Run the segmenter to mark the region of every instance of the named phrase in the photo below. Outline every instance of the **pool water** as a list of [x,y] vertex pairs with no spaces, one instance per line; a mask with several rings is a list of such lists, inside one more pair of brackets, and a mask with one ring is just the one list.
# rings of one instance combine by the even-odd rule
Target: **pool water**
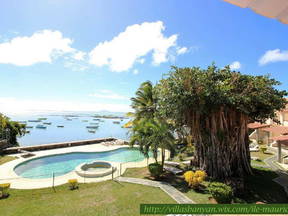
[[113,162],[132,162],[142,161],[144,158],[143,154],[141,154],[139,150],[134,148],[121,148],[114,150],[105,152],[79,153],[81,152],[67,153],[63,154],[46,156],[26,161],[13,168],[17,175],[27,178],[39,179],[44,178],[49,178],[53,176],[60,176],[70,172],[74,170],[78,165],[82,163],[91,162],[95,160],[101,160]]

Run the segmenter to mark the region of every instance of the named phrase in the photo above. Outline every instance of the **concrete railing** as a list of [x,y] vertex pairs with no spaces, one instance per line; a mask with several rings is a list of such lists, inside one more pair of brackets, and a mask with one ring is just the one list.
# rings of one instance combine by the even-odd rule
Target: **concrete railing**
[[32,151],[36,151],[53,149],[60,148],[76,146],[94,144],[106,142],[116,141],[118,139],[110,137],[112,138],[103,138],[87,140],[76,141],[66,142],[55,143],[38,145],[31,146],[15,147],[7,148],[4,150],[2,151],[6,154],[11,154],[18,153],[22,150],[31,152]]

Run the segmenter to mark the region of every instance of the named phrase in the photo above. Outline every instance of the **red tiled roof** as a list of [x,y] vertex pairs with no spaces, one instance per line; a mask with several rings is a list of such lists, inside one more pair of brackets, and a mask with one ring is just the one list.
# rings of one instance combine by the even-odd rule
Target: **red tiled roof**
[[248,124],[248,128],[252,129],[256,129],[260,128],[269,127],[270,125],[258,123],[259,122],[253,122],[255,123],[250,123]]
[[268,132],[273,132],[277,133],[284,134],[288,133],[288,127],[284,126],[273,126],[271,127],[265,128],[261,128],[261,130]]
[[284,136],[273,137],[272,139],[275,141],[288,141],[288,135],[284,135]]

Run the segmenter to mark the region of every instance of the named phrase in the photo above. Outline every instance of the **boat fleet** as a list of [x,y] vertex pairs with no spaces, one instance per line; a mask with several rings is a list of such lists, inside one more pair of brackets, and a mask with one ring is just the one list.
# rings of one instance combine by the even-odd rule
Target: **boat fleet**
[[[17,121],[22,124],[26,124],[26,134],[31,132],[28,130],[27,129],[34,129],[32,128],[41,129],[47,129],[47,125],[48,126],[52,125],[52,122],[46,121],[49,118],[40,118],[36,119],[33,119],[25,121]],[[104,122],[104,120],[100,118],[93,118],[91,122],[86,127],[87,131],[90,133],[96,133],[96,130],[99,128],[99,124],[100,122]],[[68,121],[72,121],[74,119],[79,119],[75,117],[65,116],[64,115],[64,119]],[[116,120],[111,123],[115,124],[119,124],[124,120],[120,118],[120,121]],[[34,126],[32,125],[27,125],[27,123],[38,123],[38,124]],[[57,128],[64,128],[64,125],[56,125]],[[90,120],[84,119],[80,121],[83,122],[90,122],[88,121]]]

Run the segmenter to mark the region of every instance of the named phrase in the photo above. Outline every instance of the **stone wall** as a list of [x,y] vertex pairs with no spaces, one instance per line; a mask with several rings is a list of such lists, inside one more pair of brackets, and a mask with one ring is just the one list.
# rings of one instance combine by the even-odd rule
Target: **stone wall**
[[76,146],[94,144],[106,142],[116,141],[118,139],[112,138],[103,138],[99,139],[86,140],[67,142],[55,143],[38,145],[32,146],[18,147],[14,147],[8,148],[3,151],[6,154],[11,154],[18,153],[22,150],[23,151],[30,151],[28,152],[35,151],[46,150],[60,148]]

